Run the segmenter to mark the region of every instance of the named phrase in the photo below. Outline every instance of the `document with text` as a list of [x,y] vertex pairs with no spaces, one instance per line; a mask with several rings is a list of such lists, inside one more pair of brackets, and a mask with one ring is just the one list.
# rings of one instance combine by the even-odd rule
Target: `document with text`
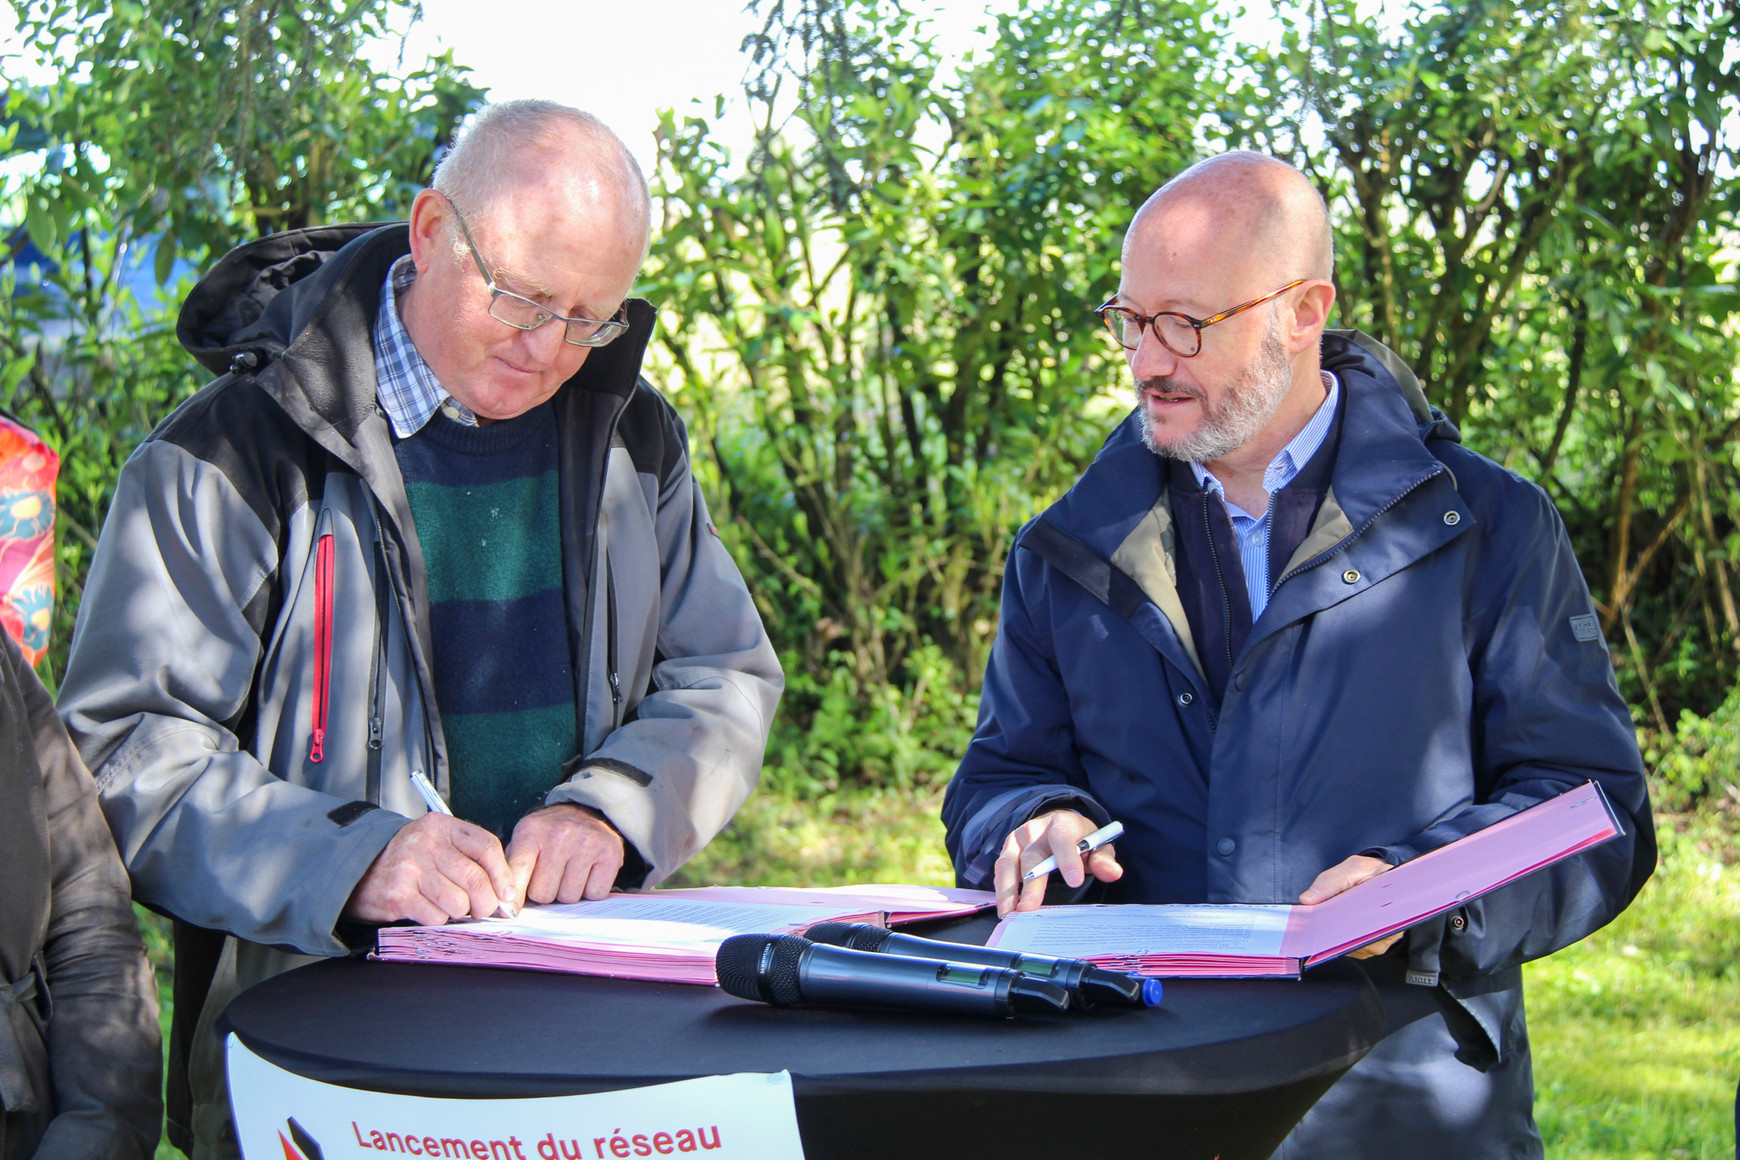
[[1151,975],[1220,977],[1297,976],[1302,968],[1340,955],[1418,923],[1619,835],[1622,827],[1597,783],[1590,782],[1421,856],[1317,905],[1224,904],[1059,906],[1009,915],[998,926],[989,943],[1008,950],[1087,960],[1111,969]]
[[716,885],[703,887],[658,889],[648,893],[657,898],[687,898],[725,901],[801,903],[838,908],[844,906],[860,908],[865,914],[884,914],[890,927],[926,920],[964,916],[995,907],[995,895],[992,891],[906,884],[868,884],[830,887],[759,887]]
[[835,889],[711,887],[614,894],[600,901],[526,906],[516,917],[454,922],[438,926],[391,926],[378,931],[375,957],[383,961],[437,963],[551,971],[709,985],[715,983],[714,959],[720,942],[738,934],[798,934],[822,922],[862,922],[878,925],[941,915],[970,914],[994,904],[990,892],[896,885]]

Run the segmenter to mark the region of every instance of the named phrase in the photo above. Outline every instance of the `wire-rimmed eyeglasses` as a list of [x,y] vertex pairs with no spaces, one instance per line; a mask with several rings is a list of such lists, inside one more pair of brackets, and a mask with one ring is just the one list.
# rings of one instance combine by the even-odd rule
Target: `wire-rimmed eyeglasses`
[[453,212],[468,250],[492,298],[487,312],[495,319],[519,330],[533,331],[552,321],[564,323],[563,341],[569,345],[591,348],[605,346],[628,329],[625,304],[615,319],[607,320],[561,316],[535,301],[499,287],[476,247],[458,207],[447,194],[443,194]]
[[1116,303],[1116,296],[1094,309],[1117,340],[1125,349],[1134,350],[1140,345],[1143,328],[1151,327],[1159,340],[1169,351],[1182,358],[1191,358],[1200,353],[1202,342],[1201,332],[1208,327],[1268,301],[1310,280],[1301,277],[1270,293],[1202,319],[1177,312],[1160,312],[1146,317]]

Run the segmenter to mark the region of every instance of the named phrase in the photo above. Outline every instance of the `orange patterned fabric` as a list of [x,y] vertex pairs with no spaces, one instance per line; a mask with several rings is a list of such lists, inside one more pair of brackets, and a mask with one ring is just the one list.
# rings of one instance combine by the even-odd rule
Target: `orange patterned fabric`
[[34,666],[47,649],[54,597],[54,540],[55,484],[60,463],[59,454],[26,427],[0,415],[0,624],[18,641],[26,660]]

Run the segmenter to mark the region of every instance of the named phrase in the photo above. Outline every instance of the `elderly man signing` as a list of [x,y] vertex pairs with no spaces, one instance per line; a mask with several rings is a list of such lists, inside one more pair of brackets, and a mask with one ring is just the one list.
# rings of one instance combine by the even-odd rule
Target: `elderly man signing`
[[[486,109],[445,158],[404,225],[315,228],[264,238],[226,255],[184,304],[178,334],[217,379],[168,417],[126,464],[87,583],[59,708],[103,788],[103,805],[141,900],[179,920],[170,1099],[172,1138],[206,1156],[234,1151],[213,1020],[236,991],[309,955],[345,954],[353,929],[404,919],[425,923],[658,882],[697,852],[752,790],[783,677],[747,590],[708,519],[677,413],[638,374],[655,312],[629,295],[648,242],[649,198],[637,165],[596,118],[549,103],[519,102]],[[429,779],[458,816],[427,812],[413,775]]]

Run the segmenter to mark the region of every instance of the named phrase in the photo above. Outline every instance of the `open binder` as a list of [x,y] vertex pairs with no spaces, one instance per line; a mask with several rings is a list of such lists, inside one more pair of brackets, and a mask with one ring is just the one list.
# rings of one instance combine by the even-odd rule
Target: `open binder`
[[988,945],[1022,952],[1088,960],[1109,969],[1150,975],[1216,977],[1297,976],[1303,969],[1385,937],[1618,836],[1623,828],[1598,784],[1589,782],[1408,862],[1316,905],[1206,904],[1056,906],[1007,916],[997,927]]
[[716,983],[714,964],[719,943],[736,934],[798,934],[822,922],[861,922],[891,926],[933,917],[970,914],[994,905],[994,895],[984,891],[904,885],[869,885],[839,888],[780,888],[708,887],[613,894],[600,901],[526,906],[516,917],[454,922],[439,926],[391,926],[378,931],[375,958],[387,961],[435,963],[550,971],[708,985]]

